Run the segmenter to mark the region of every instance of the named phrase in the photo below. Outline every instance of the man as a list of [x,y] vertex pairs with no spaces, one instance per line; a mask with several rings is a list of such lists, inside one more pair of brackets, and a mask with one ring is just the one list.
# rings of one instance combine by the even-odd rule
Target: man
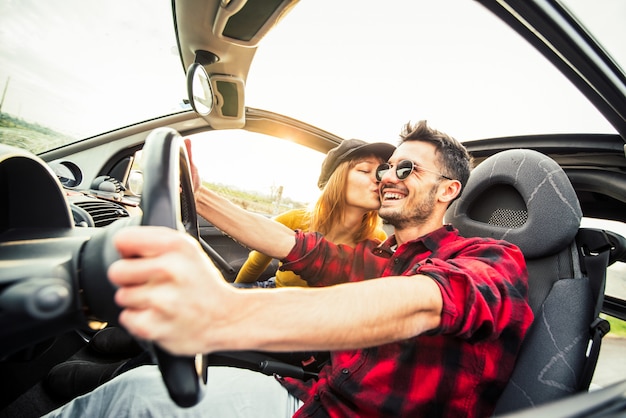
[[[85,398],[74,401],[66,411],[94,411],[81,408],[108,405],[114,398],[119,406],[132,404],[144,391],[159,390],[147,401],[122,411],[133,415],[150,408],[165,414],[229,416],[235,412],[221,407],[232,404],[248,405],[251,416],[261,416],[265,408],[269,416],[305,416],[451,416],[477,417],[490,415],[512,371],[518,350],[533,316],[527,304],[527,275],[521,251],[507,242],[480,238],[461,238],[452,226],[442,224],[447,206],[458,197],[470,171],[471,159],[463,146],[449,136],[428,127],[425,121],[405,125],[399,145],[387,163],[376,168],[381,200],[380,216],[395,227],[395,235],[379,246],[367,240],[353,248],[330,243],[317,234],[304,234],[240,209],[202,186],[196,190],[197,211],[226,233],[246,245],[283,261],[282,269],[291,269],[317,288],[239,290],[227,284],[193,239],[163,228],[130,228],[119,233],[115,243],[123,258],[109,268],[109,278],[120,287],[115,299],[124,309],[119,320],[133,335],[154,341],[172,353],[189,355],[199,352],[246,349],[278,351],[331,350],[331,362],[321,370],[319,379],[305,382],[286,378],[239,386],[260,379],[257,372],[209,368],[209,379],[221,392],[211,393],[196,407],[178,411],[166,397],[162,382],[141,375],[143,367],[114,379]],[[262,311],[274,319],[262,327],[251,312]],[[229,381],[231,375],[242,375]]]

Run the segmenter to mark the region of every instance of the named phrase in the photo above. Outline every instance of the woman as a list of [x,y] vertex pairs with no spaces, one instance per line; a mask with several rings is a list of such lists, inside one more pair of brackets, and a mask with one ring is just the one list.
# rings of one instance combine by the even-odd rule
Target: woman
[[[334,243],[352,246],[365,239],[377,239],[382,242],[386,237],[377,213],[380,204],[375,171],[379,164],[386,162],[396,147],[386,143],[369,143],[356,139],[344,140],[338,147],[329,151],[323,163],[317,186],[323,191],[312,210],[294,209],[279,215],[274,219],[290,228],[318,232]],[[274,280],[270,279],[265,283],[256,281],[273,259],[256,251],[252,251],[236,277],[235,284],[242,287],[257,282],[256,286],[265,287],[274,286]],[[293,272],[277,270],[275,277],[275,286],[307,286],[306,282]]]

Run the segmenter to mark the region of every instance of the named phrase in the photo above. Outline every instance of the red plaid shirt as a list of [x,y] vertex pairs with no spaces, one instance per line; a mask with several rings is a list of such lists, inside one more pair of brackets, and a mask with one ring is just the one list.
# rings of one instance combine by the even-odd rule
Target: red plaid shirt
[[292,270],[306,279],[311,286],[323,286],[384,276],[425,274],[433,278],[442,290],[443,302],[441,324],[437,329],[413,338],[372,348],[332,352],[330,363],[323,368],[317,380],[302,381],[290,378],[279,378],[283,385],[305,404],[293,417],[436,417],[484,417],[490,415],[511,374],[519,348],[534,315],[527,303],[527,273],[522,252],[510,243],[482,238],[462,238],[452,226],[445,226],[427,235],[402,245],[394,252],[395,236],[378,246],[374,241],[365,241],[352,248],[327,242],[318,234],[297,232],[297,242],[281,268]]

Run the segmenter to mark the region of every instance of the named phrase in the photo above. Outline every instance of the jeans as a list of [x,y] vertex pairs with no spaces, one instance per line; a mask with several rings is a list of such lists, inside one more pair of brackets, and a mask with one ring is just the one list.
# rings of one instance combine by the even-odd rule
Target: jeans
[[230,367],[208,367],[208,379],[203,400],[191,408],[180,408],[170,399],[157,366],[148,365],[136,368],[117,377],[87,394],[74,399],[67,404],[50,413],[44,417],[211,417],[246,417],[263,418],[290,417],[301,407],[302,402],[293,396],[273,377],[249,370]]

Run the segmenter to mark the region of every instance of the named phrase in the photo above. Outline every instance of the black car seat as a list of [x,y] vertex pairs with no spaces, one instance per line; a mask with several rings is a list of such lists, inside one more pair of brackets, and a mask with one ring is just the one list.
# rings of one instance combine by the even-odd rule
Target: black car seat
[[[566,174],[554,160],[536,151],[525,149],[501,151],[487,158],[473,170],[460,198],[451,205],[446,214],[445,221],[454,225],[463,236],[483,236],[506,240],[518,246],[525,256],[529,274],[529,303],[536,317],[523,344],[512,376],[496,407],[496,415],[538,405],[588,389],[597,358],[601,338],[608,330],[608,323],[598,317],[602,302],[610,242],[603,230],[580,228],[582,213],[576,194]],[[592,340],[594,347],[588,354],[588,347]]]

